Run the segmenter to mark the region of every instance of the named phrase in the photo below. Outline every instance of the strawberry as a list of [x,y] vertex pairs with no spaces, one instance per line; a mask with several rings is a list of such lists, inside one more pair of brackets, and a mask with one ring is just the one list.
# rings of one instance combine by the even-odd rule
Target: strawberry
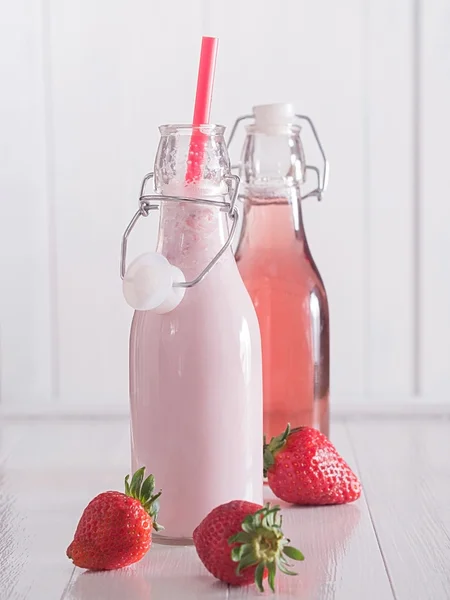
[[268,578],[270,587],[274,592],[274,580],[277,567],[282,572],[289,575],[297,575],[288,569],[287,557],[296,560],[304,560],[301,552],[289,545],[289,540],[285,538],[281,529],[282,520],[279,506],[260,505],[244,501],[236,500],[219,506],[212,510],[194,530],[193,539],[199,557],[208,571],[218,579],[232,585],[242,586],[256,583],[260,591],[263,591],[263,579]]
[[115,491],[107,491],[96,496],[85,509],[78,524],[73,540],[67,550],[67,556],[79,567],[94,570],[108,570],[122,568],[138,561],[146,554],[151,545],[152,529],[158,530],[162,528],[156,521],[159,506],[158,499],[162,491],[154,495],[154,475],[149,475],[143,482],[145,466],[134,473],[130,484],[128,474],[125,480],[125,494]]
[[351,502],[359,498],[361,494],[361,484],[356,476],[325,435],[315,429],[308,427],[301,427],[291,430],[289,424],[285,431],[279,436],[272,438],[269,444],[264,443],[264,474],[267,475],[269,485],[275,495],[284,501],[300,505],[318,505],[341,504]]

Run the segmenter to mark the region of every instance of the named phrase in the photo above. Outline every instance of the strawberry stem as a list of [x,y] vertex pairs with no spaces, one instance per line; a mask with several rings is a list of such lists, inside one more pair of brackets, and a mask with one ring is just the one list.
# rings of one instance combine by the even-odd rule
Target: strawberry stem
[[161,490],[156,494],[154,494],[155,484],[154,476],[151,473],[144,481],[145,467],[142,467],[135,472],[132,477],[131,482],[129,482],[129,474],[125,478],[125,494],[130,497],[139,500],[146,511],[152,518],[153,528],[157,531],[164,529],[163,526],[157,523],[157,518],[159,510],[159,504],[158,499],[161,495],[162,491]]
[[256,566],[255,575],[255,582],[260,592],[264,591],[263,584],[264,575],[267,569],[269,586],[273,592],[275,577],[277,568],[282,572],[288,575],[296,575],[296,573],[289,570],[288,558],[299,561],[305,560],[303,554],[297,549],[288,545],[290,541],[284,535],[281,528],[282,524],[282,519],[279,505],[271,506],[268,502],[263,508],[245,518],[242,524],[242,530],[229,538],[228,543],[233,546],[231,553],[232,560],[238,563],[236,571],[238,575],[246,568]]

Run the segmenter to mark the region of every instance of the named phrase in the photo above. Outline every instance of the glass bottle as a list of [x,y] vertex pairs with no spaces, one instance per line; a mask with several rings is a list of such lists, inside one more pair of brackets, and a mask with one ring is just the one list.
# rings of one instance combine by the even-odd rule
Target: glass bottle
[[[145,195],[145,180],[142,188],[140,210],[147,215],[155,200],[161,201],[159,234],[157,252],[144,255],[132,263],[126,272],[123,263],[124,293],[135,309],[130,336],[130,391],[133,470],[145,465],[155,476],[156,486],[163,490],[159,520],[165,528],[154,537],[162,543],[186,544],[191,542],[193,530],[214,506],[237,498],[262,503],[262,372],[260,338],[256,313],[238,270],[231,248],[231,239],[237,215],[234,205],[238,178],[232,175],[222,126],[167,125],[160,127],[161,137],[155,162],[154,183],[157,196]],[[187,165],[196,160],[195,181],[186,184]],[[124,238],[125,251],[129,227]],[[229,230],[230,217],[233,228]]]
[[[264,433],[269,440],[284,431],[288,422],[293,427],[305,425],[316,428],[329,435],[329,315],[327,297],[322,279],[310,251],[305,232],[301,207],[302,189],[308,169],[314,170],[319,177],[319,170],[314,167],[306,167],[299,126],[291,105],[276,104],[254,107],[254,123],[248,126],[240,164],[241,194],[244,204],[244,224],[236,256],[240,272],[255,306],[261,331],[263,364]],[[319,188],[306,196],[319,195],[324,190]]]

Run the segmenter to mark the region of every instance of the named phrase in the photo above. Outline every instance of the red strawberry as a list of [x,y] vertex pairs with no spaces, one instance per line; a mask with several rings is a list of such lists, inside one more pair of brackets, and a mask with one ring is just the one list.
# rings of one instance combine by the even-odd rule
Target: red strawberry
[[287,502],[302,505],[317,505],[340,504],[351,502],[359,498],[361,494],[361,485],[357,477],[337,451],[327,437],[317,430],[309,427],[300,427],[291,431],[289,424],[285,431],[279,436],[272,438],[269,444],[264,443],[264,472],[268,478],[268,484],[276,496]]
[[130,484],[128,480],[130,476],[125,477],[125,494],[114,491],[107,491],[96,496],[85,509],[78,524],[74,538],[67,550],[67,556],[79,567],[94,570],[108,570],[122,568],[138,561],[146,554],[151,545],[153,527],[157,531],[162,528],[156,521],[159,506],[158,499],[162,492],[154,494],[154,475],[149,475],[143,482],[145,466],[134,473]]
[[297,560],[305,559],[300,551],[288,545],[290,541],[285,538],[281,529],[282,519],[279,513],[280,507],[267,504],[263,507],[257,504],[237,500],[218,506],[207,515],[194,531],[193,536],[195,546],[199,557],[208,571],[218,579],[229,584],[241,586],[256,583],[260,591],[263,591],[263,579],[269,577],[269,585],[274,591],[274,580],[277,566],[281,572],[290,575],[296,574],[288,569],[287,557]]

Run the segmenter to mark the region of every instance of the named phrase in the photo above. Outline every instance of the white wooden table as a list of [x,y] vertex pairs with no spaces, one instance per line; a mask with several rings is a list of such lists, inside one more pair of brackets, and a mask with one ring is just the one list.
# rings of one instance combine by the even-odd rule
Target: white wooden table
[[[331,439],[362,479],[365,496],[353,505],[317,508],[284,507],[285,532],[305,554],[306,560],[298,565],[299,577],[279,577],[276,595],[265,592],[268,597],[307,600],[442,600],[450,598],[450,420],[436,416],[408,418],[390,417],[342,419],[333,424]],[[107,489],[121,489],[129,458],[128,423],[124,418],[94,419],[3,419],[0,423],[0,599],[63,600],[179,600],[248,598],[261,596],[254,588],[231,589],[213,579],[198,560],[193,547],[155,546],[139,564],[121,571],[93,574],[74,567],[64,554],[83,508],[94,495]]]

